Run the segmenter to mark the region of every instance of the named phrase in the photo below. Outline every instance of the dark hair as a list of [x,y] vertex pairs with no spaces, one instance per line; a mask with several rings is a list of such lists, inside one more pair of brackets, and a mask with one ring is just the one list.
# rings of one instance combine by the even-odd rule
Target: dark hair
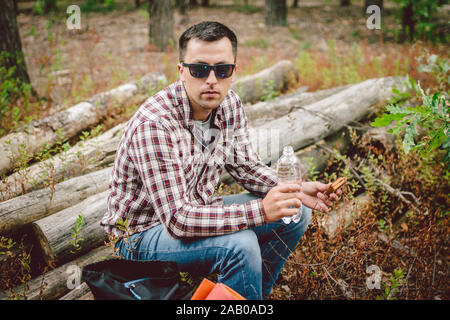
[[197,38],[201,40],[210,42],[219,40],[225,37],[229,39],[232,45],[234,59],[236,62],[237,50],[237,38],[234,32],[224,25],[218,22],[210,21],[205,21],[198,24],[194,25],[190,27],[180,36],[179,41],[179,61],[183,62],[188,42],[190,39]]

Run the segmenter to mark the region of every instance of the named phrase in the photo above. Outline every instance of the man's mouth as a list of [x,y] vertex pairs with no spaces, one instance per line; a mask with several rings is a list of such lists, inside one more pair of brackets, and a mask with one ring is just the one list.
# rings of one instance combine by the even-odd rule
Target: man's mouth
[[219,95],[219,92],[215,91],[205,91],[201,93],[204,95],[210,96]]

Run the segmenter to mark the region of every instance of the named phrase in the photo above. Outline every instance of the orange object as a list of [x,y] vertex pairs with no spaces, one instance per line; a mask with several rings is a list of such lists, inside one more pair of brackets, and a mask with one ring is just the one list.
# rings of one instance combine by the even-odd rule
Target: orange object
[[208,279],[204,278],[195,292],[191,298],[191,300],[247,300],[235,291],[224,284],[220,283],[215,284]]

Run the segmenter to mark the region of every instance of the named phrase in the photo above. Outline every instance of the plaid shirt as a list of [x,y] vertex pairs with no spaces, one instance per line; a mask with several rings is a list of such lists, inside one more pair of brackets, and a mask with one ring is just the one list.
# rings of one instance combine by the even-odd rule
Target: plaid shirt
[[123,228],[116,227],[119,221],[126,222],[129,234],[143,231],[162,223],[170,235],[176,239],[221,235],[265,224],[265,218],[261,198],[243,204],[223,205],[222,198],[214,196],[214,191],[225,169],[237,182],[247,190],[262,197],[277,183],[277,176],[275,171],[263,163],[249,141],[249,133],[244,109],[238,96],[231,89],[219,107],[213,110],[211,116],[211,140],[203,144],[194,136],[193,115],[183,83],[179,80],[148,99],[128,122],[116,154],[107,201],[107,211],[102,219],[101,224],[107,233],[120,237],[124,235]]

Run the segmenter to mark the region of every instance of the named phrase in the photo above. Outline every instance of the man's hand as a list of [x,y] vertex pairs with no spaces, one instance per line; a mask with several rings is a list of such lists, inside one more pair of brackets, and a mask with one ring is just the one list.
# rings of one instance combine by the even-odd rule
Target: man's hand
[[274,187],[267,193],[266,197],[262,200],[265,213],[266,222],[272,222],[280,220],[282,217],[295,215],[302,204],[300,197],[301,185],[297,184],[284,183],[278,185]]
[[333,202],[337,201],[342,193],[342,190],[337,190],[336,193],[331,193],[327,196],[325,192],[331,185],[332,183],[325,184],[317,181],[312,182],[302,182],[302,190],[301,195],[302,203],[308,207],[315,210],[325,213],[329,212],[329,207],[333,206]]

